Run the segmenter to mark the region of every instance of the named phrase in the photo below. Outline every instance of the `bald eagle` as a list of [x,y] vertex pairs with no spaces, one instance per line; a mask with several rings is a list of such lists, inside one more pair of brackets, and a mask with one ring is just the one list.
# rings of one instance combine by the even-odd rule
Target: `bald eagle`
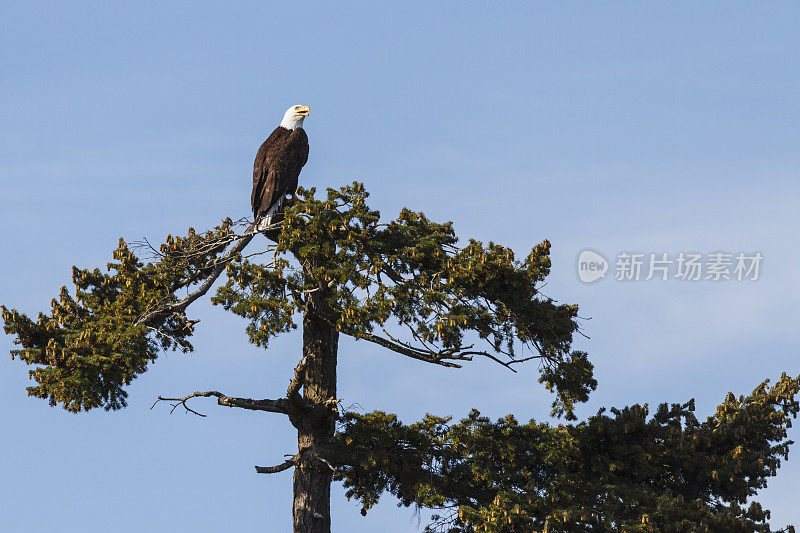
[[293,195],[296,190],[301,169],[307,161],[309,150],[308,138],[302,126],[305,118],[309,116],[310,110],[309,106],[294,105],[287,110],[280,124],[260,147],[255,158],[253,172],[253,185],[251,197],[251,204],[258,229],[263,230],[274,222],[280,221],[281,207],[288,195]]

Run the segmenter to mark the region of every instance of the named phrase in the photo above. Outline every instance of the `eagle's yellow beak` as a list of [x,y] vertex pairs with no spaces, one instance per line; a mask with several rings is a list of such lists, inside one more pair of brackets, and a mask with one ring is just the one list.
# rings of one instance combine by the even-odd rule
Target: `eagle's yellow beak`
[[302,106],[300,110],[298,110],[298,114],[299,114],[303,116],[310,116],[310,107],[308,106]]

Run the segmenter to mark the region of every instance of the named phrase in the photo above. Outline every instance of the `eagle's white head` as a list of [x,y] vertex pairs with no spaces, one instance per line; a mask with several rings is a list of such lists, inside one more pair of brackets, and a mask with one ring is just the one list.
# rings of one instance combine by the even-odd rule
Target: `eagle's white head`
[[280,125],[282,127],[290,130],[294,130],[299,127],[303,127],[303,121],[310,113],[310,107],[301,105],[293,105],[285,113]]

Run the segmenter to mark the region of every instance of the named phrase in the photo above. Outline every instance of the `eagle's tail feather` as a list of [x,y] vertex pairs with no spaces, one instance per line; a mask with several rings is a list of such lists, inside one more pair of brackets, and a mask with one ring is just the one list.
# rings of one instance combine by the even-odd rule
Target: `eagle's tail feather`
[[262,217],[258,225],[258,230],[262,231],[266,229],[272,225],[273,218],[277,218],[276,214],[280,207],[282,206],[284,198],[283,197],[279,197],[276,202],[272,205]]

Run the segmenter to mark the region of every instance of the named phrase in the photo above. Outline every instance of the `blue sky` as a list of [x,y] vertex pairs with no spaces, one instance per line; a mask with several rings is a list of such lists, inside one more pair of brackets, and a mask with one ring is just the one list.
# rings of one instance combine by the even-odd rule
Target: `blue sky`
[[[502,7],[466,2],[406,3],[400,8],[374,3],[209,3],[37,3],[5,1],[0,9],[0,171],[4,261],[0,262],[0,302],[31,314],[47,308],[73,266],[103,266],[119,237],[155,239],[247,215],[254,152],[290,104],[310,104],[310,157],[300,184],[324,188],[364,180],[375,207],[390,217],[406,205],[439,220],[453,220],[459,235],[509,244],[521,255],[545,237],[553,243],[553,273],[544,292],[558,300],[580,304],[587,338],[578,342],[595,364],[599,387],[578,415],[589,416],[602,406],[697,399],[697,416],[709,416],[728,391],[747,393],[763,379],[799,373],[797,216],[800,118],[800,7],[793,3],[704,2],[506,3]],[[289,531],[291,473],[257,477],[251,466],[278,463],[297,446],[286,420],[197,402],[208,418],[170,414],[165,407],[148,410],[155,397],[211,389],[239,396],[276,397],[284,389],[300,348],[298,336],[283,337],[265,352],[247,344],[243,322],[204,301],[193,305],[199,323],[194,354],[166,354],[130,387],[130,406],[121,412],[72,415],[25,396],[28,367],[0,358],[0,411],[6,436],[0,443],[0,498],[8,531]],[[463,416],[474,406],[488,415],[546,419],[550,398],[539,386],[534,365],[514,375],[481,360],[461,370],[434,368],[343,339],[340,351],[340,395],[348,405],[393,411],[409,422],[428,412]],[[754,282],[613,281],[584,285],[576,275],[576,257],[588,247],[613,258],[618,252],[759,251],[765,256],[760,279]],[[385,498],[366,518],[334,488],[334,531],[419,532],[425,519]],[[800,468],[794,455],[760,497],[773,511],[773,527],[800,521],[795,499]],[[3,336],[0,351],[11,349],[11,337]]]

